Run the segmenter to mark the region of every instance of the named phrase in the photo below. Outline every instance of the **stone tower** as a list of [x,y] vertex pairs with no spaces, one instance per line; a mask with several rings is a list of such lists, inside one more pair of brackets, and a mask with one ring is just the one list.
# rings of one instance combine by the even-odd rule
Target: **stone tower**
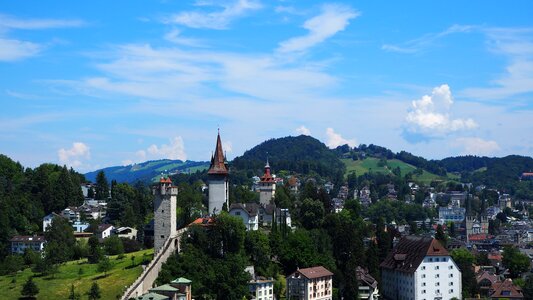
[[218,133],[215,151],[211,159],[211,163],[208,172],[208,189],[209,195],[208,210],[208,214],[211,215],[220,213],[223,209],[225,204],[227,210],[228,204],[229,192],[228,173],[228,167],[226,163],[225,156],[222,147],[220,133]]
[[271,170],[269,165],[268,158],[264,170],[264,174],[261,178],[259,184],[260,200],[260,204],[264,205],[271,204],[271,202],[274,196],[275,196],[275,192],[276,186],[274,178],[271,174]]
[[168,178],[162,177],[157,185],[154,186],[153,191],[153,195],[155,196],[154,203],[154,250],[156,254],[160,248],[161,248],[169,237],[175,237],[177,226],[176,205],[178,190],[177,186],[172,186],[172,181]]

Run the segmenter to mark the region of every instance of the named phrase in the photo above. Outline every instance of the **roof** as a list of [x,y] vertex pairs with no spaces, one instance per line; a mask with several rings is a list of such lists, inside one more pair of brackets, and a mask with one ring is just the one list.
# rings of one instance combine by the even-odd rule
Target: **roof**
[[368,286],[370,286],[375,289],[375,287],[376,289],[378,284],[376,280],[369,274],[367,269],[359,266],[357,266],[355,271],[357,280],[361,283],[361,282]]
[[318,267],[313,267],[309,268],[299,269],[290,276],[300,274],[307,278],[308,279],[313,279],[327,276],[331,276],[334,274],[322,266],[316,266]]
[[99,226],[98,224],[97,232],[102,232],[114,226],[110,224],[100,224]]
[[213,225],[214,221],[215,221],[213,218],[209,217],[204,217],[202,218],[198,218],[189,224],[189,226],[194,225],[200,225],[202,226]]
[[10,242],[46,242],[44,236],[29,236],[15,235],[17,236],[13,236],[10,240]]
[[513,284],[512,280],[510,279],[506,279],[505,281],[499,282],[494,283],[492,286],[493,291],[491,295],[491,298],[500,298],[498,297],[507,298],[514,298],[523,299],[523,296],[521,288]]
[[437,240],[431,237],[409,236],[404,236],[399,242],[395,248],[390,252],[385,260],[381,263],[380,267],[388,269],[392,269],[403,272],[413,273],[418,267],[426,256],[448,256],[449,254],[446,248]]
[[271,173],[271,169],[269,165],[268,161],[268,159],[264,169],[264,174],[261,178],[261,182],[264,183],[270,182],[274,182],[274,177],[272,177]]
[[150,292],[150,293],[145,294],[136,298],[136,299],[141,300],[166,300],[170,299],[169,297],[165,296],[155,293]]
[[220,139],[220,134],[218,132],[216,146],[214,154],[211,159],[211,163],[208,172],[208,174],[213,175],[226,175],[228,174],[228,170],[225,163],[225,157],[223,152],[221,138]]
[[54,212],[53,212],[49,214],[44,217],[45,218],[49,218],[62,217],[62,216]]
[[483,280],[488,280],[493,284],[498,281],[498,276],[489,272],[490,271],[483,270],[485,271],[482,271],[477,274],[476,275],[476,280],[478,284]]
[[162,176],[163,177],[161,177],[159,182],[162,183],[167,183],[172,184],[172,182],[170,178],[168,177],[166,177],[166,178]]
[[245,211],[249,216],[254,216],[258,215],[259,209],[259,205],[256,203],[234,203],[230,205],[230,207],[229,211],[236,209],[240,209]]
[[191,284],[192,282],[192,281],[188,279],[183,277],[180,277],[176,279],[171,282],[171,283],[176,284]]
[[149,289],[149,291],[154,292],[163,291],[170,292],[174,292],[179,291],[178,289],[174,287],[169,284],[163,284],[165,285],[158,286],[154,288]]

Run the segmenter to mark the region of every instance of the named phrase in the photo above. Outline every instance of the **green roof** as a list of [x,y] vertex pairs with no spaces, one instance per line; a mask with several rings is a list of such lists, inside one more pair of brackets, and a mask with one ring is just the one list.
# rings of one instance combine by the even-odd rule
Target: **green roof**
[[192,282],[192,281],[183,277],[180,277],[176,279],[171,282],[171,283],[178,284],[191,284]]
[[149,289],[149,291],[157,292],[158,291],[165,291],[174,292],[179,290],[175,288],[168,284],[166,284],[164,285],[158,286],[154,288]]
[[170,298],[166,296],[161,295],[156,293],[148,293],[141,296],[137,297],[138,300],[169,300]]

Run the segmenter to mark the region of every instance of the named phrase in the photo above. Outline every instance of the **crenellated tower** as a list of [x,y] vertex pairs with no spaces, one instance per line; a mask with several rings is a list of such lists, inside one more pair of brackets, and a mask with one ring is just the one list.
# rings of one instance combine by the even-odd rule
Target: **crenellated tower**
[[162,247],[168,238],[176,236],[177,222],[176,207],[178,191],[177,187],[172,185],[170,178],[161,177],[160,182],[153,187],[153,195],[155,196],[154,203],[154,250],[156,254],[161,247]]
[[229,207],[229,201],[228,203],[229,196],[228,167],[222,147],[222,141],[221,143],[220,133],[218,133],[215,151],[213,155],[212,155],[210,167],[208,171],[208,191],[209,195],[208,210],[208,214],[211,215],[220,213],[224,207]]

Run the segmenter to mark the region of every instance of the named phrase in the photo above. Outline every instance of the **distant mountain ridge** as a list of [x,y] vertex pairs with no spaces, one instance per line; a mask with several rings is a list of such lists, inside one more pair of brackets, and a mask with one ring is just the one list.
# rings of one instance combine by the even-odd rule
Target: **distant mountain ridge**
[[103,170],[108,180],[115,180],[118,182],[122,182],[133,183],[137,181],[147,182],[151,182],[157,179],[163,173],[171,174],[182,173],[190,173],[198,171],[203,171],[209,167],[209,162],[199,161],[201,162],[191,161],[187,160],[187,161],[163,159],[161,160],[155,160],[124,166],[117,166],[109,167],[93,171],[85,174],[86,179],[95,183],[98,172]]

